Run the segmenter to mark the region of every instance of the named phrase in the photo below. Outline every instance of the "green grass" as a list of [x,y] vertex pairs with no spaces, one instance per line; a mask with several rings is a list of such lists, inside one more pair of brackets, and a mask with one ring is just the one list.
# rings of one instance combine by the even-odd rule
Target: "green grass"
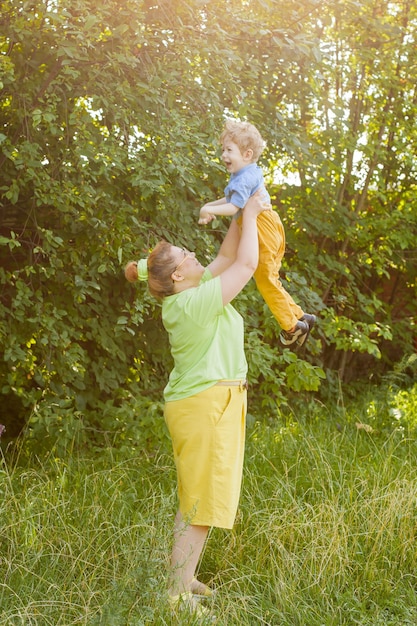
[[[200,567],[200,579],[215,584],[219,591],[213,607],[218,626],[409,626],[417,624],[417,447],[413,429],[408,427],[415,417],[415,389],[408,396],[400,395],[392,423],[388,421],[389,407],[379,421],[375,401],[345,409],[341,420],[325,408],[308,417],[267,425],[258,422],[249,426],[243,490],[237,522],[233,531],[212,530]],[[188,616],[173,619],[166,606],[165,581],[176,502],[175,473],[169,446],[165,440],[151,453],[107,449],[93,455],[17,463],[12,468],[4,458],[0,471],[0,516],[1,532],[0,625],[5,626],[106,626],[191,625],[199,623]],[[373,425],[373,433],[355,427],[366,420]]]

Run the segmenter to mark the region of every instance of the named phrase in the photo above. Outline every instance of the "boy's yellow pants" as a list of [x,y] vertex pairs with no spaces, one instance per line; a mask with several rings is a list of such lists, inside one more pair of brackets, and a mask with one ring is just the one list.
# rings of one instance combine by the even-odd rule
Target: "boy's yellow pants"
[[[259,262],[254,277],[258,289],[272,313],[283,330],[291,330],[304,313],[301,307],[297,305],[282,285],[279,275],[282,259],[285,253],[285,231],[278,214],[273,210],[266,210],[259,214],[257,219],[259,247]],[[238,223],[242,220],[239,218]]]

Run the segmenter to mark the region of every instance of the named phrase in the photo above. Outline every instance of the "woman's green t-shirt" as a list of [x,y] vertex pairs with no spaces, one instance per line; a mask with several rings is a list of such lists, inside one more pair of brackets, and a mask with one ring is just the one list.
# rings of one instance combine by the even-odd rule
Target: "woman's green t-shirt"
[[244,351],[244,328],[243,319],[230,303],[224,307],[222,300],[220,277],[212,278],[210,271],[206,270],[198,287],[189,289],[165,298],[162,305],[162,320],[169,337],[174,366],[170,374],[168,383],[164,390],[165,401],[179,400],[201,392],[221,380],[245,379],[247,374],[247,363]]

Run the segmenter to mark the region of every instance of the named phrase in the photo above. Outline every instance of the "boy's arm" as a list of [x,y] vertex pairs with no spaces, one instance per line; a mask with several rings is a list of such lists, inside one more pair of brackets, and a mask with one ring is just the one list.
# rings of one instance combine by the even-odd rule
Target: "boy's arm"
[[224,197],[219,199],[205,204],[204,207],[215,206],[220,205],[226,203],[226,198]]
[[226,202],[226,197],[218,200],[205,204],[200,210],[199,224],[207,224],[214,219],[215,215],[224,216],[230,216],[234,215],[239,211],[239,207],[231,203]]

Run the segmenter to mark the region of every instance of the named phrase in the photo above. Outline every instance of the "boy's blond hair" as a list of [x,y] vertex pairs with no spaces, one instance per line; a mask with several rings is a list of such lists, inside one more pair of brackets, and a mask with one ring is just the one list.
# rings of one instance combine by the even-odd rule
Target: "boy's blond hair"
[[226,121],[222,134],[221,134],[220,138],[221,145],[227,137],[236,144],[242,154],[250,148],[253,152],[252,162],[256,162],[260,156],[265,146],[265,142],[259,132],[254,125],[248,122],[242,122],[230,119]]

